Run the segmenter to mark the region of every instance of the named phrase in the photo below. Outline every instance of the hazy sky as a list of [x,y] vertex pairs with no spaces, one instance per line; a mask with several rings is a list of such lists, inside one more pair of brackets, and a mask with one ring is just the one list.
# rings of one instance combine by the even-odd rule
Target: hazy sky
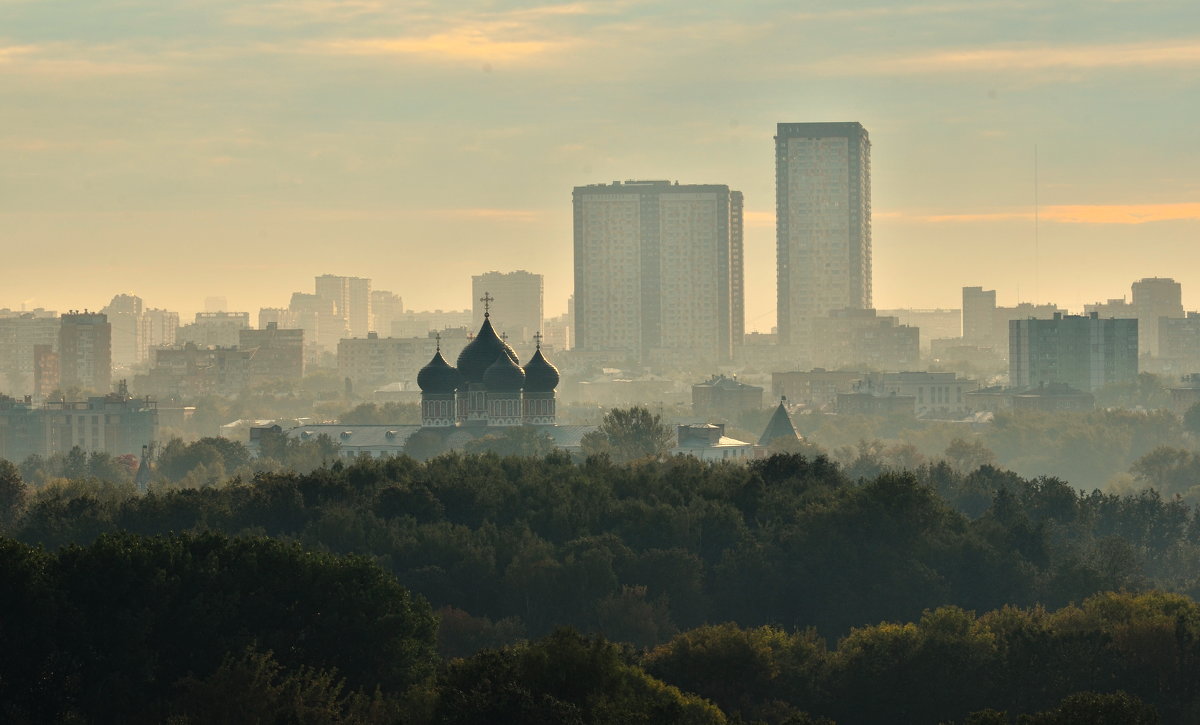
[[[621,2],[574,3],[177,0],[0,1],[0,306],[101,307],[115,292],[134,291],[150,305],[195,312],[206,295],[225,295],[236,310],[285,305],[293,290],[310,291],[315,273],[369,276],[417,309],[469,307],[471,273],[522,268],[546,275],[546,314],[559,314],[571,289],[571,187],[639,177],[726,184],[746,192],[747,327],[767,330],[774,323],[774,131],[777,121],[861,121],[872,138],[876,306],[957,307],[964,283],[996,287],[1002,304],[1035,297],[1070,306],[1127,294],[1132,279],[1170,275],[1183,283],[1186,306],[1200,307],[1200,12],[1194,0],[1019,2]],[[1034,146],[1039,156],[1040,253],[1034,261]]]

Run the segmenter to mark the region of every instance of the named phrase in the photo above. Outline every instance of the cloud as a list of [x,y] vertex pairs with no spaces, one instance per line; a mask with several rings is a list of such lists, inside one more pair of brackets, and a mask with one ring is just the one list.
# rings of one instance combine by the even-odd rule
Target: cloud
[[536,210],[522,209],[480,208],[457,208],[451,209],[429,210],[430,216],[480,220],[519,222],[526,223],[539,221],[546,217],[544,213]]
[[90,46],[62,43],[0,47],[0,75],[31,76],[88,77],[147,74],[163,70],[163,65],[136,59],[124,58],[115,48],[107,46]]
[[[1200,203],[1186,202],[1182,203],[1152,204],[1072,205],[1058,205],[1043,207],[1038,214],[1039,220],[1050,223],[1071,224],[1100,224],[1133,225],[1165,221],[1200,221]],[[878,212],[873,215],[875,220],[896,221],[904,223],[982,223],[1016,221],[1033,221],[1035,216],[1033,210],[959,214],[914,214],[906,212]]]
[[802,69],[829,75],[911,75],[992,71],[1087,70],[1114,68],[1182,68],[1200,66],[1200,38],[1151,42],[1058,46],[1012,45],[944,50],[910,55],[870,56],[844,56],[803,65]]
[[465,27],[425,36],[361,38],[346,38],[315,42],[305,47],[310,51],[325,55],[364,56],[410,56],[430,60],[468,60],[482,62],[520,62],[563,49],[571,43],[563,40],[504,39],[496,37],[496,31],[485,27]]

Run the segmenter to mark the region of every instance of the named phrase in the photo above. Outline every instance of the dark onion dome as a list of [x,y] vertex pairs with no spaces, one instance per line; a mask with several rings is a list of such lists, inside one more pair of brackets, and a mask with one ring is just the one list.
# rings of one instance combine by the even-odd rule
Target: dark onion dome
[[559,370],[543,356],[539,346],[530,360],[524,367],[525,375],[525,392],[544,393],[553,392],[560,380]]
[[453,394],[462,382],[461,376],[457,370],[449,365],[443,356],[439,348],[430,362],[419,371],[417,377],[417,382],[422,392],[434,394]]
[[485,372],[499,356],[505,355],[515,364],[519,364],[518,358],[512,348],[496,334],[487,315],[478,333],[463,349],[457,359],[457,369],[466,383],[481,383]]
[[525,383],[526,377],[525,373],[520,366],[507,355],[502,354],[497,356],[493,364],[487,368],[482,380],[483,384],[489,393],[516,393],[520,392]]

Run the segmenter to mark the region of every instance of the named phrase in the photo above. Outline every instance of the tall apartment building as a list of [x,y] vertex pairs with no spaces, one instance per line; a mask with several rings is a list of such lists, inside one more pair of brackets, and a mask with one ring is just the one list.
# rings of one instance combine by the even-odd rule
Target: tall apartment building
[[731,305],[731,338],[733,345],[738,346],[743,344],[745,336],[745,309],[744,302],[745,286],[744,263],[744,196],[741,191],[730,190],[730,283]]
[[1102,319],[1094,313],[1086,316],[1056,314],[1052,319],[1018,319],[1010,321],[1009,369],[1011,385],[1018,388],[1030,388],[1064,383],[1083,392],[1092,392],[1108,384],[1134,382],[1138,373],[1138,321],[1134,319]]
[[57,351],[60,333],[60,320],[56,312],[39,308],[32,311],[14,311],[6,309],[0,310],[0,391],[6,391],[19,396],[31,392],[32,376],[36,369],[35,352],[38,346],[47,346],[53,351]]
[[695,361],[731,359],[735,309],[741,309],[742,302],[734,299],[733,259],[741,259],[740,240],[732,231],[742,227],[741,205],[734,202],[734,193],[726,185],[682,185],[665,181],[632,181],[576,187],[573,194],[574,220],[574,349],[645,361],[687,357]]
[[315,277],[315,294],[319,297],[333,302],[336,314],[345,320],[345,336],[356,337],[365,337],[372,327],[372,307],[371,280],[366,278],[337,276],[328,274]]
[[872,305],[870,143],[867,131],[857,122],[839,123],[779,123],[777,128],[776,147],[777,279],[777,320],[780,344],[793,346],[802,357],[812,353],[812,321],[838,309],[869,309]]
[[1185,317],[1175,318],[1168,317],[1159,320],[1159,371],[1173,373],[1178,375],[1191,374],[1200,371],[1200,312],[1188,312]]
[[1160,356],[1159,332],[1161,318],[1185,318],[1181,295],[1181,284],[1169,278],[1145,278],[1132,283],[1132,306],[1138,322],[1139,334],[1139,353]]
[[64,389],[77,388],[82,390],[107,394],[111,387],[112,360],[111,353],[111,327],[105,314],[73,311],[62,316],[58,343],[60,383]]
[[276,323],[268,323],[264,329],[243,329],[239,331],[238,349],[248,354],[247,371],[248,385],[281,380],[298,381],[302,379],[304,374],[304,329],[285,329],[278,327]]
[[962,287],[962,337],[965,344],[987,346],[995,339],[996,299],[996,291],[975,287]]
[[101,312],[107,316],[111,328],[112,346],[112,362],[114,366],[128,368],[145,360],[145,346],[142,339],[143,331],[143,300],[135,295],[127,294],[117,294]]
[[483,323],[485,307],[483,299],[486,295],[495,300],[490,306],[490,318],[494,329],[506,335],[510,344],[531,342],[534,335],[542,331],[544,318],[543,299],[543,276],[522,270],[505,273],[494,271],[472,277],[473,316],[471,329],[479,329]]
[[390,333],[392,323],[404,313],[403,299],[398,295],[386,290],[372,290],[371,294],[372,314],[372,331],[386,335]]
[[142,338],[144,349],[142,357],[142,361],[148,361],[150,357],[150,350],[164,346],[170,346],[175,344],[180,321],[179,313],[162,309],[152,308],[144,311],[142,318],[143,331]]

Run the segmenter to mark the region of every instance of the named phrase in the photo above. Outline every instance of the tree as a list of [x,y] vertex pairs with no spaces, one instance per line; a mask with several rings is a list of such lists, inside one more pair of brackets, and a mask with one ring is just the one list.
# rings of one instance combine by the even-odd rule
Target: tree
[[23,480],[17,467],[7,460],[0,458],[0,530],[7,530],[16,522],[24,508],[27,491],[27,487]]
[[1185,430],[1193,435],[1200,436],[1200,403],[1196,403],[1189,407],[1183,416],[1183,426]]
[[718,725],[727,722],[722,712],[709,703],[657,680],[629,661],[628,655],[618,646],[597,637],[583,636],[571,630],[561,629],[539,641],[498,651],[485,651],[469,659],[452,662],[438,681],[439,698],[432,721],[438,724],[500,722],[507,723],[621,725],[628,723],[675,723],[691,725]]
[[502,456],[543,456],[555,449],[553,439],[545,432],[533,425],[507,427],[497,434],[490,434],[468,442],[464,447],[465,453],[477,453],[492,452]]
[[948,462],[957,470],[964,473],[975,470],[984,465],[991,465],[995,460],[995,454],[985,445],[981,441],[975,440],[968,441],[961,438],[954,438],[947,447],[944,454]]
[[[598,432],[603,435],[610,449],[610,455],[618,462],[625,462],[646,458],[655,458],[664,456],[669,452],[673,439],[673,434],[669,427],[663,423],[660,415],[653,414],[646,408],[636,406],[626,409],[614,408],[605,415]],[[601,450],[590,451],[585,447],[586,454],[606,452]]]
[[1031,715],[1022,715],[1018,721],[1019,725],[1156,725],[1160,722],[1156,710],[1139,699],[1122,691],[1108,694],[1101,694],[1090,692],[1076,693],[1065,698],[1056,709]]

